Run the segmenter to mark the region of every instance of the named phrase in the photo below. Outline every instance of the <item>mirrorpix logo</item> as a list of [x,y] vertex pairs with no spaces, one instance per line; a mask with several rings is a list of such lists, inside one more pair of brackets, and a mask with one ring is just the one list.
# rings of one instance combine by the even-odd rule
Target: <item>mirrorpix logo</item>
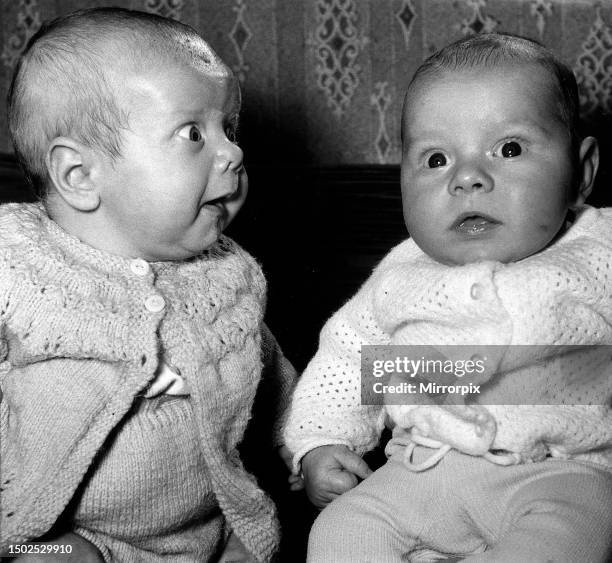
[[392,394],[403,395],[449,395],[466,396],[480,393],[480,385],[476,385],[471,382],[467,384],[440,384],[430,381],[426,382],[422,381],[417,382],[397,381],[393,377],[389,383],[378,381],[373,384],[372,389],[375,394],[382,395]]

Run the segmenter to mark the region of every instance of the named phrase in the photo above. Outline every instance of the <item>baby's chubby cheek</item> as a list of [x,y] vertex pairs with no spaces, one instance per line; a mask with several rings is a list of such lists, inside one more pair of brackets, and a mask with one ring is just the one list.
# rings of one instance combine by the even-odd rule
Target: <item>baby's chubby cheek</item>
[[537,225],[537,227],[538,231],[544,234],[552,233],[553,230],[557,228],[557,226],[550,223],[541,223]]
[[248,182],[245,173],[241,178],[235,195],[229,198],[225,204],[226,214],[224,228],[227,227],[238,214],[245,202],[248,191]]
[[550,217],[536,222],[534,232],[535,236],[539,235],[548,242],[558,235],[562,234],[565,230],[567,222],[567,218],[564,214],[557,217]]

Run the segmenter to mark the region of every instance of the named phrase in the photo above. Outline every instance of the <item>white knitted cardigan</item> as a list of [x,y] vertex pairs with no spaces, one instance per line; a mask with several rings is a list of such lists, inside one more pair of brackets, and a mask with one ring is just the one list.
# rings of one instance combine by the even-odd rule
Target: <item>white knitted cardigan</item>
[[[328,321],[321,332],[319,349],[299,381],[284,430],[285,443],[294,454],[294,470],[298,472],[300,459],[311,449],[325,444],[343,444],[361,454],[376,446],[387,416],[382,406],[361,406],[360,355],[362,345],[501,345],[553,345],[612,344],[612,209],[584,208],[572,226],[555,244],[534,256],[512,264],[485,262],[453,267],[441,265],[427,256],[410,239],[400,244],[388,254],[355,296]],[[588,460],[612,467],[612,364],[581,374],[532,369],[538,358],[523,356],[524,361],[479,399],[497,423],[490,449],[514,452],[516,462],[536,461],[551,456]],[[406,428],[422,425],[421,435],[433,434],[441,443],[457,443],[457,426],[430,414],[426,407],[390,409],[397,422]],[[493,373],[508,360],[501,355],[491,359]],[[525,397],[510,406],[504,406],[504,397]],[[557,390],[551,402],[550,390]]]
[[[207,464],[218,503],[231,527],[260,562],[269,560],[278,545],[278,527],[273,504],[243,468],[236,451],[249,419],[262,368],[262,320],[265,302],[265,279],[256,261],[226,236],[200,257],[180,263],[156,263],[146,272],[133,271],[131,261],[92,249],[64,232],[36,204],[11,204],[0,207],[0,380],[3,396],[0,407],[1,471],[0,554],[11,544],[45,535],[67,505],[104,441],[130,408],[136,395],[154,378],[160,356],[177,368],[189,385],[197,422],[200,448]],[[166,304],[161,311],[150,311],[145,302],[152,296],[162,297]],[[288,369],[277,382],[288,395],[292,373]]]

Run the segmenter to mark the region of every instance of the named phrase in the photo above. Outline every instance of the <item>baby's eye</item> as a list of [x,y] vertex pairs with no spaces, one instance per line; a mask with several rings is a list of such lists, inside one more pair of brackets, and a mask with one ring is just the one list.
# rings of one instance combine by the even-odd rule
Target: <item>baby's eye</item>
[[188,125],[184,127],[179,131],[179,136],[183,137],[193,142],[201,142],[203,138],[200,129],[195,125]]
[[520,155],[522,151],[520,144],[514,141],[504,143],[501,149],[501,155],[505,158],[512,158],[516,157]]
[[434,168],[441,167],[446,165],[447,161],[446,157],[441,153],[433,153],[429,158],[427,162],[428,168]]

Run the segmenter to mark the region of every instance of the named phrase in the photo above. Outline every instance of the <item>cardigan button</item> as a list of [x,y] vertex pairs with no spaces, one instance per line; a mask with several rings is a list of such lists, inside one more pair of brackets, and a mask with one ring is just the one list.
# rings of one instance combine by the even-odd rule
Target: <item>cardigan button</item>
[[165,301],[163,297],[159,295],[151,295],[145,300],[144,304],[147,310],[154,313],[157,313],[163,310],[165,306]]
[[8,361],[4,361],[0,363],[0,373],[8,373],[11,369],[11,363]]
[[140,276],[143,276],[147,274],[149,270],[149,264],[145,260],[139,259],[135,259],[130,262],[130,268],[133,273]]
[[474,283],[471,287],[470,291],[470,295],[472,299],[476,300],[480,299],[483,295],[484,290],[483,289],[482,285],[478,283]]

